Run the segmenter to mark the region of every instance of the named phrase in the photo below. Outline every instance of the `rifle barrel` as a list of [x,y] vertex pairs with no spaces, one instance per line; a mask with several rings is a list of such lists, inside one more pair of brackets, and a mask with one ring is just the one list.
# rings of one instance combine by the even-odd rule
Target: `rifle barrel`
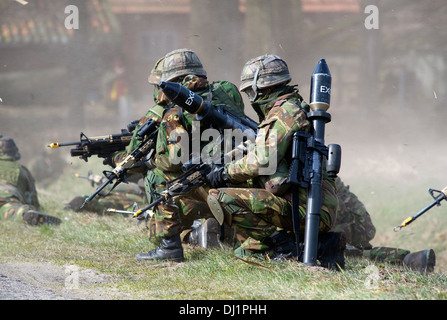
[[112,183],[116,176],[112,175],[108,178],[108,180],[101,184],[91,195],[86,198],[80,208],[83,208],[85,204],[92,200],[95,196],[101,192],[108,184]]
[[48,145],[48,147],[53,148],[57,148],[65,146],[69,146],[78,145],[81,143],[79,142],[71,142],[63,143],[53,142]]
[[165,197],[161,196],[154,201],[148,205],[143,208],[136,211],[133,216],[136,217],[137,217],[145,212],[156,205],[160,203],[164,200],[165,200]]
[[133,211],[121,210],[116,209],[112,208],[108,208],[106,211],[110,213],[117,213],[130,214],[134,214],[134,212]]

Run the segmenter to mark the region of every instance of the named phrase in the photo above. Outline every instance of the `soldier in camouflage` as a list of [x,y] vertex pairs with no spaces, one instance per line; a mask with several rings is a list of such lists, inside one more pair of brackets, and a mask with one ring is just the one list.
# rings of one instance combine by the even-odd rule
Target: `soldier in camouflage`
[[[186,229],[190,228],[198,219],[204,222],[200,227],[206,229],[211,246],[217,245],[217,239],[219,228],[210,211],[206,202],[207,192],[203,186],[184,195],[174,198],[171,202],[158,205],[153,216],[155,220],[155,230],[151,230],[152,241],[159,246],[146,253],[141,253],[136,256],[136,260],[163,260],[180,261],[184,259],[183,250],[180,234]],[[214,105],[221,104],[244,117],[244,107],[242,98],[236,86],[226,81],[219,81],[209,82],[203,65],[194,51],[187,49],[177,49],[167,54],[164,59],[162,71],[162,81],[178,82]],[[158,133],[156,153],[152,163],[155,174],[163,179],[163,183],[156,187],[159,192],[165,190],[167,182],[177,177],[182,171],[183,162],[173,162],[173,157],[181,154],[183,146],[181,142],[173,138],[186,134],[191,138],[192,127],[195,116],[183,110],[177,106],[172,106],[165,111]],[[205,129],[204,123],[200,123],[200,130]],[[196,238],[192,233],[190,239]]]
[[[72,199],[65,207],[65,209],[69,209],[77,212],[93,212],[99,214],[105,214],[108,208],[130,212],[134,208],[134,204],[140,204],[144,202],[145,195],[144,192],[144,186],[141,178],[137,183],[131,182],[118,184],[112,191],[112,186],[109,185],[96,197],[83,206],[86,196],[78,196]],[[98,186],[107,181],[107,178],[103,176],[92,174],[90,174],[84,178],[89,180],[93,186]]]
[[[152,168],[148,167],[148,159],[145,159],[145,165],[129,170],[130,179],[138,184],[133,183],[130,190],[121,184],[106,198],[100,199],[96,202],[106,202],[97,205],[93,204],[86,207],[96,211],[101,211],[107,207],[122,210],[130,210],[135,202],[139,203],[151,202],[155,191],[155,186],[163,182],[153,172]],[[161,76],[161,70],[163,63],[164,57],[157,60],[148,77],[148,83],[154,86],[154,91],[153,97],[155,103],[139,121],[133,132],[133,135],[129,144],[124,151],[117,152],[105,160],[104,163],[109,165],[113,168],[127,157],[131,153],[136,149],[141,141],[137,136],[138,130],[147,120],[151,119],[160,124],[164,111],[170,103],[158,86]],[[141,181],[143,181],[145,193],[142,196],[138,191]],[[126,196],[130,196],[130,199],[125,199]]]
[[[153,181],[157,179],[148,167],[142,166],[129,171],[130,176],[128,180],[132,180],[129,184],[120,184],[110,193],[110,187],[98,196],[100,198],[94,198],[81,209],[80,207],[84,202],[85,197],[79,196],[72,199],[65,207],[75,211],[89,211],[101,214],[108,208],[113,208],[119,210],[131,210],[134,203],[144,203],[148,198],[149,202],[154,191],[153,185],[158,183]],[[124,151],[115,152],[114,154],[104,160],[104,164],[107,164],[114,168],[118,164],[127,157],[130,153],[136,149],[140,141],[137,137],[137,133],[139,129],[148,119],[152,119],[160,124],[164,108],[168,105],[169,101],[164,96],[163,92],[159,89],[158,85],[161,75],[161,69],[163,58],[160,58],[155,64],[148,78],[148,82],[154,86],[154,101],[155,103],[139,121],[134,130],[133,135],[129,144]],[[96,175],[92,175],[87,178],[95,185],[103,184],[105,178]],[[133,183],[132,181],[140,181],[143,179],[146,196],[142,194],[138,183]]]
[[397,264],[406,266],[422,273],[427,272],[433,272],[436,260],[435,253],[432,249],[424,250],[412,253],[408,250],[399,248],[383,247],[373,247],[369,242],[374,238],[376,231],[369,214],[364,205],[358,198],[358,197],[349,190],[349,186],[345,185],[340,178],[336,178],[337,195],[339,199],[339,207],[333,231],[344,232],[347,244],[346,256],[362,256],[372,260]]
[[[293,229],[290,185],[286,182],[291,158],[292,135],[297,131],[309,131],[311,126],[307,118],[308,105],[299,94],[296,86],[290,86],[291,77],[286,62],[276,55],[263,55],[247,61],[242,71],[240,90],[246,93],[260,120],[258,135],[254,145],[243,158],[221,166],[215,165],[211,172],[207,177],[207,182],[213,189],[209,190],[208,204],[218,220],[234,226],[248,238],[241,246],[243,250],[262,252],[272,251],[272,259],[296,257],[296,246],[291,234]],[[335,182],[325,175],[322,183],[323,191],[322,206],[319,230],[320,245],[318,258],[322,266],[330,268],[344,267],[344,257],[343,252],[345,245],[343,234],[329,232],[335,223],[338,201],[335,191]],[[268,162],[262,160],[269,159],[269,153],[275,152],[277,167],[273,174],[263,175],[262,170]],[[300,204],[301,229],[304,230],[305,207],[307,194],[305,189],[299,189]],[[256,188],[221,188],[228,182],[234,185],[243,183],[250,179]],[[276,131],[276,139],[270,140],[269,136]],[[249,245],[256,242],[257,249]],[[322,254],[322,252],[332,252],[328,255]],[[264,129],[263,134],[259,134]]]
[[[101,213],[108,208],[113,208],[119,210],[132,210],[134,203],[141,204],[150,201],[155,190],[154,186],[160,183],[155,175],[147,166],[141,166],[135,169],[129,170],[130,180],[130,184],[120,184],[106,197],[95,199],[84,207],[86,210]],[[159,124],[161,121],[163,113],[169,102],[158,86],[160,80],[162,63],[164,58],[163,57],[157,60],[148,77],[148,83],[154,86],[154,92],[153,97],[155,103],[139,121],[134,130],[133,135],[129,144],[124,151],[120,151],[107,158],[104,163],[109,165],[113,168],[127,157],[131,153],[135,150],[141,141],[137,136],[138,129],[149,119],[152,119]],[[67,205],[71,208],[78,208],[82,204],[81,197],[77,197]],[[141,194],[140,181],[143,181],[145,193]]]
[[61,219],[39,212],[40,206],[34,180],[29,170],[18,162],[21,157],[18,149],[13,139],[9,137],[0,135],[0,220],[16,220],[20,219],[31,225],[50,224],[60,224]]

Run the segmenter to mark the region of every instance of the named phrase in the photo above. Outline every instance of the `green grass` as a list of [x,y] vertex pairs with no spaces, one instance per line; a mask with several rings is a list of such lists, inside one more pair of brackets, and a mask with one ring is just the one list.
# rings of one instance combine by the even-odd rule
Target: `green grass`
[[[24,261],[29,262],[50,262],[59,266],[73,265],[98,271],[111,277],[113,281],[91,285],[93,289],[109,289],[124,293],[116,299],[132,299],[171,300],[175,299],[214,300],[374,300],[409,300],[414,299],[435,300],[447,298],[447,278],[444,265],[438,265],[434,273],[423,275],[405,268],[371,261],[361,258],[346,258],[346,269],[338,272],[319,268],[310,268],[294,261],[276,262],[252,258],[247,261],[235,258],[230,247],[206,250],[185,244],[185,261],[181,263],[148,263],[135,261],[135,255],[155,248],[148,240],[144,225],[137,226],[136,220],[129,216],[102,216],[91,213],[77,213],[63,209],[63,203],[78,194],[88,194],[92,189],[86,181],[73,181],[72,172],[86,171],[87,164],[77,164],[73,163],[63,175],[44,190],[40,190],[40,197],[44,212],[60,217],[63,221],[62,225],[34,227],[18,222],[5,222],[0,227],[0,262]],[[415,250],[430,247],[442,254],[445,250],[444,229],[446,217],[438,212],[429,213],[398,234],[392,231],[393,227],[408,216],[402,212],[414,211],[430,199],[425,195],[416,196],[419,190],[411,190],[410,202],[397,199],[389,192],[389,198],[375,204],[367,203],[374,211],[374,221],[378,228],[377,243],[383,242]],[[99,162],[88,162],[90,168],[101,168]],[[357,194],[362,198],[368,191],[359,189]],[[390,229],[393,237],[387,235]]]

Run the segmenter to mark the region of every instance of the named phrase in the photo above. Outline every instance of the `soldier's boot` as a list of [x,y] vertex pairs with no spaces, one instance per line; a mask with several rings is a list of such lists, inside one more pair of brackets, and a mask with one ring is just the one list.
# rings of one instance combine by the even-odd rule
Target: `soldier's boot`
[[344,252],[346,245],[346,238],[344,233],[336,232],[327,232],[319,235],[319,240],[317,252],[317,258],[320,262],[321,266],[329,269],[334,270],[344,269],[345,265],[345,261]]
[[144,261],[165,260],[178,262],[184,260],[183,249],[181,242],[180,235],[176,235],[169,238],[165,237],[161,239],[160,245],[156,248],[146,253],[141,253],[136,256],[136,260]]
[[270,258],[275,261],[283,260],[288,259],[296,259],[297,255],[297,248],[295,243],[287,234],[284,230],[277,230],[270,236],[262,240],[262,242],[269,246],[270,249],[274,251]]
[[29,210],[23,214],[23,220],[30,225],[58,225],[62,222],[59,218],[45,214],[35,210]]
[[190,232],[188,242],[194,245],[198,245],[206,249],[209,248],[213,248],[220,247],[220,243],[219,239],[220,235],[220,226],[216,219],[212,218],[209,218],[202,223],[197,227]]
[[356,247],[350,245],[346,245],[345,252],[346,253],[344,253],[346,257],[362,257],[363,255],[363,251],[360,249]]
[[404,258],[403,263],[406,266],[423,274],[426,272],[433,272],[436,261],[435,253],[432,249],[424,250],[412,253],[407,254]]

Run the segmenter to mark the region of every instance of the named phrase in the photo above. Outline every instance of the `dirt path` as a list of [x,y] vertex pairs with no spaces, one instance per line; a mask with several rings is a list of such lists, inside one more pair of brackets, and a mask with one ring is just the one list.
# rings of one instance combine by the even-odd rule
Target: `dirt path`
[[70,300],[77,299],[98,300],[121,299],[129,299],[129,296],[114,289],[103,285],[113,282],[113,278],[107,275],[88,269],[83,269],[73,265],[59,266],[49,263],[37,262],[0,262],[0,299],[5,300]]
[[58,295],[51,291],[37,287],[31,286],[19,280],[10,278],[2,274],[0,276],[0,300],[66,300],[70,298]]

